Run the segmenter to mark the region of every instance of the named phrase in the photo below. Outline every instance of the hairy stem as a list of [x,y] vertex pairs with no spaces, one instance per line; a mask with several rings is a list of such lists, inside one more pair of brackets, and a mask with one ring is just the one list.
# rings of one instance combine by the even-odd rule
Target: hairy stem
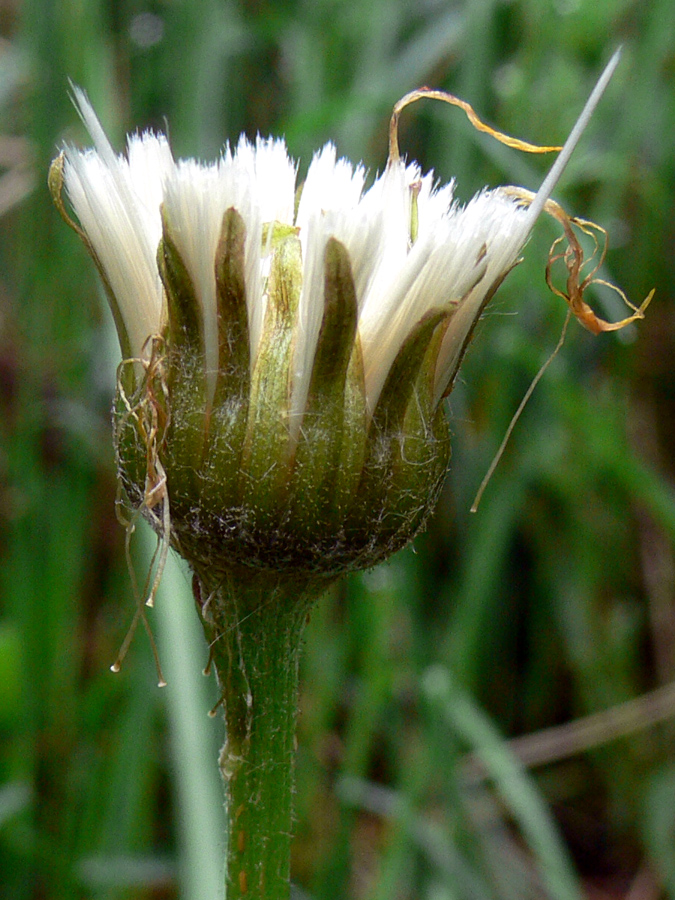
[[228,900],[259,898],[267,900],[288,900],[290,889],[290,853],[292,834],[292,807],[299,662],[302,634],[309,610],[319,590],[301,591],[296,584],[290,586],[227,576],[214,587],[202,580],[195,592],[221,690],[226,724],[226,741],[219,758],[224,783],[229,824],[226,883]]

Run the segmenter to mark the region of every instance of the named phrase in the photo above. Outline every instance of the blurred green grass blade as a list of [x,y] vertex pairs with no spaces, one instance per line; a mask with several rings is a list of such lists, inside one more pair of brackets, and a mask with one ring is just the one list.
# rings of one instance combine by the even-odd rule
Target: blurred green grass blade
[[655,773],[650,780],[645,794],[643,831],[645,842],[661,878],[662,882],[670,897],[675,897],[675,766],[669,766]]
[[456,7],[447,10],[439,6],[439,15],[429,22],[404,45],[394,60],[392,66],[383,68],[379,74],[381,82],[377,87],[380,94],[390,94],[395,86],[402,95],[414,87],[421,85],[427,81],[429,75],[437,66],[442,65],[449,56],[458,52],[465,34],[465,15]]
[[158,891],[164,890],[175,881],[173,867],[168,861],[155,857],[94,856],[82,858],[77,867],[78,876],[85,889],[97,897],[114,900],[120,897],[122,891],[126,892],[133,889],[142,890],[154,889]]
[[489,624],[493,619],[495,604],[501,603],[500,587],[517,521],[521,513],[526,488],[518,475],[502,478],[499,489],[477,516],[473,517],[467,530],[466,553],[460,584],[455,589],[452,614],[447,630],[448,635],[442,655],[444,659],[451,662],[453,669],[467,688],[475,687],[484,668],[486,656],[485,637],[489,630]]
[[0,828],[8,821],[28,807],[32,799],[32,792],[30,787],[26,782],[20,781],[16,781],[5,784],[0,787]]
[[[421,815],[415,811],[409,797],[396,790],[350,776],[344,776],[338,783],[337,789],[341,799],[344,803],[375,815],[388,821],[395,828],[395,838],[400,831],[412,845],[418,849],[447,889],[453,891],[452,896],[477,900],[496,900],[496,896],[480,873],[471,864],[448,834],[447,829],[429,816]],[[373,894],[373,900],[387,900],[395,894],[395,890],[400,884],[387,883],[381,875]],[[410,860],[410,854],[406,853],[405,859]],[[387,875],[387,867],[382,874]]]
[[488,771],[501,798],[521,830],[523,836],[540,867],[541,876],[548,888],[551,898],[558,900],[581,900],[583,894],[564,845],[550,813],[540,795],[522,766],[510,751],[492,723],[453,679],[448,670],[440,666],[433,666],[426,672],[422,684],[427,698],[450,725],[470,746]]
[[74,778],[67,801],[65,813],[74,837],[72,854],[78,861],[78,871],[82,861],[92,856],[107,858],[151,851],[152,814],[147,801],[147,786],[152,783],[156,771],[158,698],[151,686],[151,662],[144,646],[141,653],[135,653],[131,664],[143,677],[132,677],[126,673],[117,678],[103,668],[97,678],[99,688],[88,700],[90,711],[88,729],[94,734],[112,720],[114,724],[114,734],[108,754],[96,754],[88,768],[88,788],[82,797],[80,784]]
[[[238,66],[245,48],[251,49],[251,35],[236,5],[215,0],[182,0],[166,7],[166,34],[164,39],[165,51],[173,60],[172,72],[167,81],[171,88],[172,104],[170,124],[174,151],[177,156],[197,153],[207,158],[218,153],[226,137],[236,141],[244,99],[239,84],[240,74]],[[159,107],[155,112],[161,116],[168,111]]]
[[403,559],[395,559],[386,565],[352,579],[349,586],[353,614],[353,626],[359,637],[359,677],[345,733],[342,769],[345,774],[359,776],[365,773],[378,729],[382,727],[391,698],[397,672],[392,648],[397,628],[401,628],[401,610],[410,599],[407,595],[409,591]]
[[[369,573],[350,578],[347,589],[351,631],[355,639],[352,651],[356,660],[357,677],[353,679],[348,718],[345,722],[341,764],[341,774],[357,777],[364,776],[373,757],[379,752],[378,743],[383,744],[382,733],[392,728],[387,721],[397,672],[394,650],[397,632],[404,628],[402,619],[406,605],[411,605],[410,585],[403,556]],[[351,808],[342,808],[331,857],[317,877],[314,889],[318,896],[328,898],[334,895],[340,882],[346,889],[345,874],[349,871],[350,837],[354,827],[354,817]]]
[[[204,637],[195,609],[190,587],[190,575],[172,552],[168,558],[156,599],[151,623],[156,626],[158,650],[167,684],[165,691],[170,726],[172,767],[174,773],[180,840],[180,858],[181,900],[217,900],[224,893],[225,816],[223,806],[223,792],[217,765],[217,731],[223,729],[207,714],[214,703],[213,692],[202,674],[208,653]],[[149,562],[157,540],[144,522],[142,531],[144,555]]]

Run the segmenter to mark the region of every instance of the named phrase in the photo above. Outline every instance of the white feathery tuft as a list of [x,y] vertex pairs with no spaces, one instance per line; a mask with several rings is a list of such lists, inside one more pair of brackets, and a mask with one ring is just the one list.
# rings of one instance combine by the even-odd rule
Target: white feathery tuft
[[157,198],[161,197],[163,181],[173,168],[173,159],[165,137],[148,134],[130,139],[130,160],[115,155],[84,92],[74,87],[77,109],[96,143],[96,150],[78,151],[69,146],[65,150],[64,182],[68,197],[103,267],[128,332],[134,356],[140,357],[147,337],[159,331],[162,313],[162,288],[156,264],[156,253],[161,231],[161,221]]
[[338,157],[334,146],[328,143],[312,160],[295,215],[296,168],[282,140],[241,138],[234,152],[227,146],[218,162],[206,165],[193,160],[174,162],[165,136],[146,133],[128,138],[127,157],[115,154],[84,92],[73,85],[76,106],[95,143],[95,150],[65,149],[64,179],[67,194],[103,268],[126,327],[134,354],[140,356],[147,338],[159,330],[163,320],[163,292],[155,257],[161,236],[160,208],[163,203],[171,232],[193,282],[203,320],[207,383],[212,397],[219,359],[214,261],[224,212],[234,206],[246,225],[245,274],[251,357],[255,362],[268,303],[265,288],[272,249],[262,243],[263,225],[274,222],[297,227],[303,255],[303,279],[294,340],[290,392],[290,428],[296,437],[300,429],[324,307],[324,260],[327,241],[334,236],[349,253],[359,310],[358,333],[363,355],[367,404],[372,413],[397,353],[423,317],[434,309],[451,313],[435,375],[437,401],[447,388],[490,291],[512,267],[591,116],[619,61],[619,50],[606,67],[561,152],[529,207],[500,189],[482,191],[462,207],[453,200],[453,182],[438,188],[432,173],[422,174],[418,166],[394,159],[366,191],[364,169]]

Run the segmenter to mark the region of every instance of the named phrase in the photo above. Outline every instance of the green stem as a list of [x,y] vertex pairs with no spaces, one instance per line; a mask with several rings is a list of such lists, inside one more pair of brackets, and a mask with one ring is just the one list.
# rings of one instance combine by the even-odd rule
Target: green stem
[[226,576],[215,588],[201,580],[198,603],[222,694],[226,726],[226,741],[219,760],[224,783],[229,825],[226,879],[228,900],[263,898],[270,900],[288,900],[290,889],[290,853],[292,834],[292,804],[299,661],[302,635],[307,616],[318,590],[299,590],[297,584],[257,583],[252,579]]

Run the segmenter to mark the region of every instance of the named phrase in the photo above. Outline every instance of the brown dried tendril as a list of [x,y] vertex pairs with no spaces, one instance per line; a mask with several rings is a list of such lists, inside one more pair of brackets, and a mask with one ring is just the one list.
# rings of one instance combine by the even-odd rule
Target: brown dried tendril
[[[171,519],[166,473],[159,457],[159,450],[170,422],[168,391],[164,369],[163,339],[157,335],[148,338],[145,346],[150,348],[150,357],[126,359],[119,364],[117,376],[117,393],[126,410],[120,421],[119,431],[132,419],[136,433],[146,448],[146,467],[143,501],[128,519],[122,512],[121,484],[118,488],[117,517],[126,530],[125,549],[126,559],[136,601],[136,612],[111,670],[118,673],[130,645],[139,622],[141,620],[150,639],[160,687],[165,685],[156,645],[143,606],[152,606],[165,567],[170,545]],[[138,587],[130,552],[131,537],[143,512],[149,513],[155,521],[158,541],[142,591]],[[142,367],[144,374],[138,399],[133,404],[128,397],[124,385],[123,370],[129,366]],[[161,400],[157,395],[158,385],[162,395]],[[156,564],[154,580],[151,575]]]
[[[544,205],[543,210],[562,225],[564,233],[551,244],[546,271],[546,282],[552,293],[565,300],[571,312],[584,327],[595,335],[605,332],[617,331],[642,318],[655,292],[651,290],[639,307],[635,306],[618,286],[596,276],[605,259],[608,239],[606,230],[593,222],[583,219],[569,216],[559,204],[549,198]],[[594,284],[600,284],[616,292],[633,312],[627,317],[617,322],[612,323],[598,317],[584,299],[585,289]],[[502,189],[507,195],[527,205],[534,199],[535,195],[521,187],[507,187]],[[567,271],[566,290],[559,289],[553,282],[552,270],[555,263],[562,260]],[[575,232],[575,228],[592,238],[594,245],[593,254],[585,259],[583,249]],[[583,268],[592,266],[589,273],[582,278]],[[564,250],[557,250],[565,239],[568,243]]]

